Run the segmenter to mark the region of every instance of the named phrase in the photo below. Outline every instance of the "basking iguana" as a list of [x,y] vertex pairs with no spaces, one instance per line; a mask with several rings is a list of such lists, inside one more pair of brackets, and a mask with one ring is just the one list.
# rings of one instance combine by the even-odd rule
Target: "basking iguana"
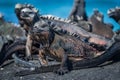
[[[92,15],[89,19],[90,24],[91,22],[92,29],[91,27],[91,32],[105,37],[108,38],[112,39],[111,38],[113,37],[114,33],[112,30],[113,27],[112,24],[108,23],[110,24],[106,23],[105,24],[103,18],[104,20],[104,15],[97,10],[94,10],[93,14]],[[99,29],[100,29],[100,30],[99,31]]]
[[[37,15],[41,17],[40,18],[49,20],[50,21],[62,22],[66,23],[73,24],[86,30],[87,31],[89,31],[97,34],[100,35],[104,36],[111,39],[114,34],[112,30],[111,25],[108,25],[103,22],[104,21],[100,22],[99,21],[99,20],[97,20],[98,18],[98,16],[100,20],[100,17],[102,19],[104,18],[98,15],[102,13],[94,14],[93,15],[90,19],[89,21],[83,20],[85,19],[81,20],[76,18],[78,20],[76,21],[71,19],[71,18],[73,15],[76,16],[81,17],[79,16],[85,17],[85,13],[83,13],[81,13],[86,11],[85,10],[85,3],[84,5],[85,1],[83,0],[75,0],[75,3],[73,7],[74,7],[72,12],[71,13],[69,17],[69,19],[62,19],[62,18],[50,15],[39,15]],[[26,4],[16,4],[15,11],[21,25],[22,26],[23,26],[27,33],[27,29],[30,28],[26,26],[28,25],[29,27],[30,23],[27,22],[29,21],[24,20],[23,22],[23,20],[20,16],[21,9],[26,8],[31,8],[33,12],[34,12],[34,11],[38,14],[38,10],[34,7],[32,5],[28,4],[24,5]],[[103,29],[99,30],[99,27],[96,25],[94,24],[99,24],[100,24],[99,26]],[[97,21],[98,22],[96,23],[96,21],[93,21],[93,19],[96,19]],[[107,29],[109,31],[105,32],[107,31],[103,31]],[[77,11],[77,13],[73,13],[75,12]],[[80,13],[79,10],[80,11],[82,12]],[[79,7],[82,6],[81,8]]]
[[[83,59],[90,59],[98,55],[97,52],[99,52],[103,49],[99,50],[96,50],[98,49],[92,47],[92,46],[87,45],[87,44],[82,42],[82,41],[75,38],[71,36],[66,35],[62,36],[60,36],[54,33],[55,35],[54,34],[54,39],[50,45],[51,46],[46,49],[46,47],[44,47],[45,51],[46,52],[41,55],[45,55],[41,57],[41,56],[40,55],[39,59],[41,58],[41,60],[47,62],[44,56],[48,56],[53,58],[54,60],[61,61],[61,64],[59,69],[55,71],[57,72],[56,73],[60,74],[61,75],[67,73],[70,69],[71,71],[70,67],[71,69],[70,65],[71,66],[69,63],[70,60],[70,62],[72,61],[74,62],[79,61]],[[8,57],[9,56],[13,54],[13,52],[17,51],[15,50],[25,49],[25,43],[22,43],[22,41],[20,42],[21,41],[17,42],[16,42],[9,47],[8,49],[10,49],[5,53],[7,53],[5,57],[0,61],[2,61],[6,60]],[[40,29],[44,30],[46,27],[49,28],[49,27],[46,26],[45,28],[45,26],[40,28]],[[53,38],[53,34],[51,34],[50,37],[52,36]],[[24,64],[23,62],[24,65],[30,64],[29,63],[25,64],[27,63]],[[43,36],[39,36],[40,38]],[[45,46],[44,44],[41,46]],[[37,40],[32,40],[35,41]],[[49,31],[51,30],[47,30]],[[47,32],[49,33],[51,32]],[[40,32],[39,33],[40,35]],[[22,44],[19,44],[20,43]]]
[[[40,18],[39,15],[37,11],[34,11],[35,8],[33,6],[32,8],[27,6],[26,4],[27,7],[22,7],[22,9],[19,7],[15,8],[16,13],[20,13],[18,17],[19,20],[21,17],[22,21],[21,19],[20,21],[24,23],[21,25],[25,25],[22,27],[27,27],[27,29],[34,25],[34,23],[40,20],[41,22],[42,20],[42,24],[47,23],[50,25],[51,29],[52,29],[57,33],[60,35],[64,35],[65,34],[73,36],[79,39],[83,39],[84,40],[85,38],[89,40],[88,41],[89,43],[93,43],[103,45],[105,45],[108,40],[109,42],[109,39],[107,39],[104,37],[94,34],[91,33],[86,31],[80,27],[76,26],[76,25],[65,22],[52,19],[45,18],[41,16]],[[36,18],[32,21],[29,21],[30,18],[28,17],[32,17],[30,15],[33,15],[34,13],[34,18]],[[27,17],[24,16],[27,15]],[[29,13],[30,10],[30,14]]]
[[[27,5],[17,4],[15,10],[19,20],[23,22],[23,24],[20,24],[24,26],[22,27],[26,27],[27,25],[27,32],[32,30],[34,28],[39,28],[39,26],[37,26],[33,25],[37,22],[41,22],[38,24],[42,25],[40,24],[44,25],[48,24],[51,29],[55,32],[60,35],[65,35],[63,34],[71,35],[77,38],[78,39],[83,40],[83,42],[85,38],[85,41],[88,41],[89,44],[89,42],[92,43],[103,45],[105,46],[109,41],[103,37],[93,34],[90,33],[86,31],[80,27],[64,22],[50,19],[48,19],[42,16],[40,18],[38,12],[33,6]],[[27,55],[29,54],[30,56],[30,50],[29,50],[30,48],[29,47],[31,46],[29,42],[28,45],[26,48],[28,49],[27,51]],[[27,40],[30,40],[29,36]],[[105,39],[100,39],[103,38]],[[87,38],[88,40],[86,40]],[[73,27],[74,26],[76,27]]]
[[81,20],[82,22],[82,20],[87,21],[88,19],[88,17],[86,11],[85,12],[86,2],[83,0],[74,0],[74,4],[71,12],[68,18],[72,20],[72,21],[76,21],[77,22]]
[[120,23],[120,7],[115,7],[117,8],[113,8],[109,9],[107,13],[109,17],[114,19],[119,25]]
[[[68,64],[69,58],[73,58],[73,61],[80,60],[78,59],[84,58],[88,58],[92,56],[93,58],[95,53],[96,54],[97,53],[97,49],[93,48],[93,47],[88,45],[88,44],[82,42],[82,41],[75,38],[71,36],[65,35],[61,36],[57,34],[53,31],[51,32],[54,32],[55,35],[54,40],[50,45],[49,50],[48,48],[45,52],[45,54],[51,56],[49,57],[53,57],[53,59],[58,60],[60,59],[61,63],[60,68],[55,72],[61,75],[68,72],[70,67],[70,66],[69,62]],[[50,29],[49,25],[47,26],[42,26],[36,30],[40,30],[39,29],[43,31],[45,30],[45,32],[48,27],[49,29],[47,30],[50,31],[52,30],[48,30]],[[39,24],[39,22],[34,25],[39,27],[40,22]],[[50,37],[53,37],[53,34],[51,34]]]
[[[43,44],[42,46],[41,44],[42,49],[44,49],[44,53],[40,54],[38,55],[40,55],[39,59],[44,62],[46,63],[47,62],[44,57],[45,56],[47,55],[48,56],[53,57],[53,59],[62,61],[61,64],[60,69],[56,71],[59,74],[63,74],[69,71],[68,69],[69,69],[68,63],[69,59],[67,58],[71,58],[75,61],[78,60],[82,58],[86,58],[90,57],[89,58],[92,56],[93,58],[94,56],[97,52],[98,50],[87,44],[82,42],[82,41],[75,38],[71,36],[65,35],[62,36],[58,35],[48,27],[50,25],[45,24],[47,25],[42,24],[44,25],[40,25],[43,23],[40,22],[36,22],[34,26],[36,26],[35,30],[33,27],[33,31],[35,31],[34,34],[36,34],[36,32],[40,35],[42,33],[48,31],[48,33],[53,33],[51,34],[49,34],[48,38],[46,38],[50,41],[45,41],[44,39]],[[34,37],[38,35],[31,36],[33,35],[30,36],[33,37],[33,42],[36,41],[40,43],[38,44],[42,43],[40,41],[42,40],[35,40],[36,38]],[[43,37],[41,36],[37,36],[40,37],[36,39],[43,39]],[[49,44],[47,44],[51,46],[47,46],[46,45],[45,43],[49,42]],[[54,41],[51,41],[51,39],[52,37],[53,38],[52,40]],[[46,36],[46,34],[43,35]],[[29,44],[31,44],[30,42]],[[42,56],[43,54],[44,56]],[[32,46],[31,47],[32,49]]]
[[85,0],[74,0],[74,5],[72,11],[69,16],[69,18],[73,23],[74,21],[75,25],[79,26],[86,30],[87,31],[92,32],[90,33],[95,33],[95,34],[103,36],[107,38],[111,38],[110,39],[112,38],[114,34],[112,30],[112,27],[114,27],[110,24],[104,23],[104,19],[103,21],[104,17],[103,14],[98,11],[99,10],[94,10],[93,14],[89,17],[86,15],[85,9],[86,5]]
[[[103,37],[93,34],[90,33],[81,28],[74,25],[70,24],[60,21],[54,20],[50,20],[43,17],[39,17],[38,13],[36,10],[35,12],[33,7],[31,8],[30,6],[26,5],[25,8],[22,8],[21,11],[17,11],[19,10],[19,8],[15,9],[17,10],[16,13],[20,12],[19,16],[18,15],[18,19],[20,17],[24,23],[23,26],[23,27],[27,25],[28,28],[27,33],[28,31],[26,46],[26,53],[27,57],[30,57],[31,53],[32,42],[31,38],[31,34],[34,34],[32,33],[31,32],[36,29],[37,31],[37,29],[41,31],[43,29],[40,29],[42,26],[45,27],[47,26],[48,27],[53,31],[58,34],[61,35],[71,35],[77,38],[78,39],[82,40],[83,42],[87,41],[89,45],[89,40],[91,45],[91,41],[93,45],[97,40],[97,43],[95,44],[99,44],[103,46],[103,47],[107,46],[106,44],[110,42],[108,40]],[[47,29],[46,27],[44,30]],[[104,38],[105,39],[102,39],[100,38]],[[37,22],[37,26],[36,24]],[[76,27],[73,27],[74,26]],[[39,34],[39,31],[38,32]],[[99,40],[100,39],[102,40]]]
[[[120,7],[115,7],[117,8],[113,8],[109,9],[107,13],[109,17],[114,19],[119,25],[120,23]],[[119,29],[115,32],[118,34],[115,39],[117,41],[119,41],[120,39],[120,30]]]
[[71,24],[73,24],[84,29],[85,30],[89,32],[94,33],[98,35],[104,36],[104,37],[112,39],[111,38],[113,37],[114,33],[112,30],[113,26],[110,24],[105,23],[103,19],[104,19],[104,18],[103,14],[98,11],[99,10],[94,10],[93,14],[91,15],[93,16],[87,17],[85,10],[85,1],[83,0],[74,0],[74,5],[72,11],[69,16],[67,20],[66,18],[65,20],[61,18],[50,15],[41,15],[42,18],[45,18],[49,20],[55,20],[65,22]]

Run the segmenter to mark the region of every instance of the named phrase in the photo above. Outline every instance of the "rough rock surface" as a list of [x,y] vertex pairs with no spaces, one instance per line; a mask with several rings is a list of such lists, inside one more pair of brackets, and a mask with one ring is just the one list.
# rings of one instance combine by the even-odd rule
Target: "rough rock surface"
[[14,74],[17,70],[18,72],[19,67],[18,67],[14,64],[12,64],[0,69],[0,80],[120,80],[120,62],[116,62],[102,67],[98,67],[85,69],[78,70],[74,70],[69,73],[62,76],[57,75],[53,73],[48,73],[36,74],[24,76],[18,77],[19,76],[15,77]]
[[9,40],[13,40],[12,41],[18,38],[25,38],[25,33],[20,27],[16,27],[15,25],[11,23],[5,22],[0,21],[0,52],[4,44],[8,42]]

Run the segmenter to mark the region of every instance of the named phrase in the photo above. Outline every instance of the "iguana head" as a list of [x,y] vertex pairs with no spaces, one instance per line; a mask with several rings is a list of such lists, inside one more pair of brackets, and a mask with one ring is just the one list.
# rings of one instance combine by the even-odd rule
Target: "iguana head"
[[16,4],[15,7],[15,12],[19,20],[24,20],[24,22],[34,22],[34,18],[35,20],[37,16],[39,11],[37,10],[39,9],[37,9],[33,6],[29,4]]
[[110,18],[112,18],[117,22],[119,22],[120,20],[120,7],[115,7],[117,8],[113,8],[109,9],[107,13]]
[[104,15],[101,13],[96,9],[95,8],[93,15],[95,19],[96,17],[96,20],[100,21],[98,22],[103,22]]
[[33,12],[30,8],[23,8],[20,13],[20,18],[24,19],[25,20],[30,20],[28,21],[32,22],[36,14],[37,13]]

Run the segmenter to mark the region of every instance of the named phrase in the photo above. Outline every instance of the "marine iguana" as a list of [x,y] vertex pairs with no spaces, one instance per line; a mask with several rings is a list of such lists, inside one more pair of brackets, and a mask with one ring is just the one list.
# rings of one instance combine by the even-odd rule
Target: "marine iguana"
[[[75,25],[60,21],[56,20],[53,20],[47,19],[43,17],[39,17],[38,13],[34,12],[32,13],[35,13],[36,16],[33,22],[33,23],[32,23],[31,24],[27,18],[22,20],[24,21],[22,22],[25,22],[24,25],[27,25],[30,29],[29,24],[31,26],[33,24],[34,25],[34,21],[35,22],[39,21],[40,18],[42,22],[45,23],[49,23],[49,25],[51,28],[52,29],[57,33],[60,35],[62,35],[67,34],[75,37],[79,39],[83,39],[87,38],[89,43],[93,43],[103,45],[107,44],[105,43],[108,42],[109,39],[107,39],[104,37],[94,34],[88,32],[83,29],[82,28]],[[22,16],[24,14],[27,15],[25,14],[26,12],[28,17],[30,14],[27,13],[27,10],[25,13],[24,11],[19,14]],[[22,11],[24,9],[23,7]],[[25,17],[24,15],[23,17]]]
[[[100,35],[104,36],[108,38],[112,38],[113,34],[114,34],[112,30],[113,26],[110,24],[108,24],[104,23],[104,19],[103,21],[104,17],[103,14],[102,14],[97,10],[98,11],[94,10],[94,12],[90,18],[88,17],[85,11],[86,3],[84,0],[74,0],[74,5],[72,11],[69,16],[69,19],[76,23],[75,25],[79,26],[86,30],[87,31]],[[101,19],[101,21],[98,20]],[[102,28],[101,29],[101,30],[98,29]]]
[[[111,25],[107,23],[104,23],[104,19],[103,21],[104,17],[105,16],[101,13],[96,9],[96,11],[95,9],[92,15],[89,19],[89,23],[90,22],[92,27],[91,32],[105,37],[108,38],[112,39],[111,38],[113,37],[114,33],[112,30],[113,27],[111,23]],[[99,31],[99,29],[100,29],[100,30]]]
[[120,23],[120,7],[115,7],[117,8],[113,8],[109,9],[107,13],[109,17],[114,19],[119,25]]
[[[114,19],[119,25],[120,23],[120,15],[119,17],[120,13],[120,7],[114,7],[116,8],[112,8],[107,11],[107,13],[109,17]],[[116,41],[120,41],[120,30],[118,30],[116,31],[117,35],[115,38]]]
[[[89,38],[87,37],[92,38],[89,36],[92,36],[94,38],[92,39],[90,39],[91,42],[95,42],[95,40],[94,39],[96,39],[97,39],[98,43],[96,44],[105,45],[110,41],[108,41],[103,37],[93,34],[87,32],[81,28],[77,27],[78,26],[74,27],[77,29],[73,29],[73,27],[71,27],[75,25],[73,25],[72,26],[68,24],[69,23],[54,21],[56,20],[49,20],[45,18],[43,18],[41,17],[40,19],[37,13],[37,11],[32,11],[34,10],[33,6],[32,8],[27,6],[28,7],[26,7],[22,9],[21,9],[19,17],[24,21],[25,21],[26,25],[29,26],[30,30],[27,31],[30,31],[34,28],[38,28],[38,29],[42,27],[38,26],[42,24],[46,25],[46,22],[48,24],[53,31],[60,35],[69,34],[67,35],[71,34],[69,35],[73,34],[71,35],[78,38],[81,40],[81,37],[83,37],[87,38],[85,37]],[[104,41],[101,43],[98,42],[103,40],[103,39],[100,38],[104,38],[105,41]],[[38,21],[38,24],[36,25],[33,24]],[[73,31],[70,30],[69,32],[69,28],[71,28],[72,30]],[[70,27],[68,28],[64,26],[68,26]],[[30,53],[26,54],[28,55],[29,54],[30,56]],[[67,30],[62,30],[65,29]],[[57,26],[59,27],[56,27]],[[95,38],[94,37],[97,37]],[[102,40],[99,40],[100,39]]]
[[68,18],[69,19],[73,21],[78,22],[79,20],[83,21],[81,20],[87,21],[88,19],[88,18],[87,14],[85,10],[86,4],[84,0],[74,0],[74,3],[73,8]]
[[[112,29],[110,29],[109,26],[109,25],[105,25],[107,26],[109,27],[106,27],[102,27],[103,26],[106,24],[99,23],[102,25],[101,27],[106,29],[106,28],[110,30],[108,31],[109,32],[103,31],[102,30],[99,34],[98,31],[101,31],[98,29],[100,28],[95,25],[94,24],[96,24],[96,22],[95,21],[91,21],[79,20],[79,18],[77,22],[75,21],[70,20],[72,19],[62,19],[62,18],[50,15],[40,15],[39,14],[40,18],[46,19],[50,21],[65,22],[66,23],[73,24],[82,28],[86,30],[87,31],[93,32],[94,33],[98,33],[96,34],[101,35],[101,32],[104,33],[102,35],[108,38],[112,38],[110,37],[113,36],[113,32]],[[20,15],[21,9],[26,8],[31,8],[33,11],[38,12],[38,9],[34,8],[32,5],[28,4],[24,5],[26,4],[16,4],[15,9],[15,11],[21,25],[22,27],[24,25],[25,30],[27,31],[28,27],[26,26],[30,24],[27,23],[27,21],[23,21],[21,17],[20,19]],[[75,11],[80,11],[85,9],[83,8],[84,9],[80,8],[79,10],[79,5],[83,5],[86,6],[82,3],[84,3],[84,1],[81,1],[77,0],[76,2],[75,0],[75,4],[77,7],[76,6]],[[79,12],[75,14],[74,15],[71,11],[71,15],[68,17],[74,16],[72,15],[79,16],[80,18],[80,12]],[[81,17],[82,16],[84,17],[84,13],[83,15],[81,13]],[[98,15],[97,15],[93,18],[97,18]],[[90,23],[93,23],[93,25],[92,27],[92,24]]]
[[[68,61],[68,56],[73,58],[76,57],[82,57],[80,56],[84,57],[82,58],[87,57],[93,54],[90,53],[93,53],[94,54],[96,50],[96,52],[98,51],[94,48],[93,48],[85,43],[82,42],[82,41],[75,38],[71,36],[66,35],[60,36],[56,34],[57,36],[55,36],[55,38],[52,44],[50,44],[50,47],[47,47],[49,48],[44,51],[46,52],[42,54],[51,55],[52,55],[53,59],[60,59],[60,57],[62,62],[61,63],[60,69],[55,72],[61,75],[69,71],[68,69],[69,69],[68,63],[69,59]],[[52,28],[48,27],[49,25],[48,23],[48,26],[42,26],[41,23],[42,25],[41,21],[37,23],[35,23],[35,25],[37,28],[37,29],[39,32],[40,34],[40,31],[46,32],[46,30],[50,31],[50,32],[47,33],[50,33],[51,32],[50,28],[51,29]],[[50,37],[53,37],[53,34],[50,34]],[[55,33],[56,32],[52,31],[53,32],[55,35]],[[43,59],[43,55],[42,58],[40,59]],[[42,36],[38,37],[41,38],[41,37]],[[43,61],[47,62],[44,60],[43,60]],[[50,40],[49,42],[51,42]],[[41,25],[38,25],[39,24]],[[34,32],[34,29],[33,30]],[[34,42],[34,39],[33,40]]]

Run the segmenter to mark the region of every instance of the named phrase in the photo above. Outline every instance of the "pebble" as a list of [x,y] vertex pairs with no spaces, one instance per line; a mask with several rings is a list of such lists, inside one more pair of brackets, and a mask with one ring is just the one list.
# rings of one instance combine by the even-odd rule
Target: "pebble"
[[20,77],[20,79],[23,79],[23,77]]
[[0,68],[0,70],[4,70],[4,68]]
[[36,69],[33,67],[30,68],[31,72],[32,71]]
[[46,78],[46,76],[43,76],[43,78]]

